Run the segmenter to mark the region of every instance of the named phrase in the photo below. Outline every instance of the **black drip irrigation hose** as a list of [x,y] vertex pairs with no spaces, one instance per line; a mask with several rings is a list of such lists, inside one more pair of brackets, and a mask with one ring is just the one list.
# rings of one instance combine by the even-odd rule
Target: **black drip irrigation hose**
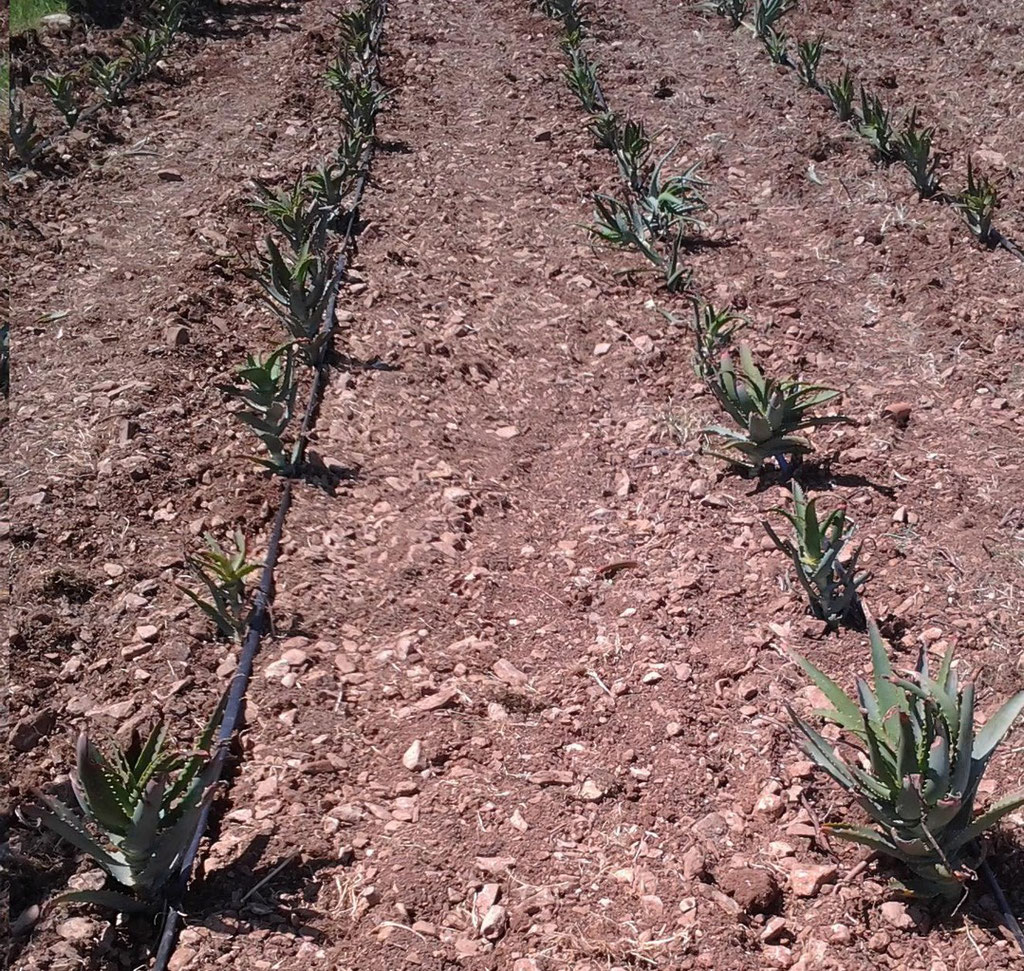
[[[285,522],[292,500],[294,478],[285,482],[271,533],[246,637],[243,644],[239,662],[233,675],[215,745],[221,759],[238,725],[257,653],[269,626],[270,604],[273,598],[274,578]],[[326,385],[331,337],[335,329],[337,297],[348,270],[350,254],[358,220],[358,211],[368,180],[373,154],[372,139],[363,156],[360,174],[354,186],[352,201],[329,288],[330,295],[319,330],[320,344],[314,368],[314,376],[294,453],[293,468],[301,467],[317,411]],[[178,875],[167,896],[167,904],[156,956],[152,971],[165,971],[176,946],[181,913],[179,909],[189,882],[200,844],[207,828],[212,804],[208,801],[199,817],[193,838],[179,868]],[[379,58],[374,55],[371,72],[376,79]],[[386,11],[386,0],[380,0],[381,18]]]
[[1022,953],[1024,953],[1024,933],[993,871],[987,861],[983,860],[981,864],[980,869],[986,880],[999,908],[1004,922],[1016,941]]

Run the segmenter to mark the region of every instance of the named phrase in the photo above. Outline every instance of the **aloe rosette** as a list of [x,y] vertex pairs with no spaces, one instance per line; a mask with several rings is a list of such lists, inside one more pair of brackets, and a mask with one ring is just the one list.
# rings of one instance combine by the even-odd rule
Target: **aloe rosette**
[[992,756],[1024,708],[1024,691],[1017,692],[979,727],[975,726],[975,692],[972,683],[960,685],[950,647],[933,678],[924,649],[914,670],[903,675],[895,673],[876,625],[870,624],[873,683],[858,677],[855,700],[847,696],[840,687],[806,659],[794,654],[795,660],[834,707],[814,712],[850,734],[859,758],[845,760],[819,732],[790,709],[790,715],[804,737],[804,748],[814,762],[853,796],[875,825],[828,824],[826,828],[840,838],[866,846],[903,864],[910,875],[903,885],[914,894],[955,900],[962,896],[985,852],[979,838],[1006,816],[1024,805],[1024,788],[1001,797],[980,813],[974,812],[979,786]]

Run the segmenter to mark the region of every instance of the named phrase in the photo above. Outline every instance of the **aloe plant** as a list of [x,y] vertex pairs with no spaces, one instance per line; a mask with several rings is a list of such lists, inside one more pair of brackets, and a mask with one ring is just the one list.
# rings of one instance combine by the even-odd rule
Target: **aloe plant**
[[168,748],[164,723],[158,721],[144,741],[135,731],[126,749],[114,748],[108,755],[100,751],[84,732],[79,738],[70,784],[83,816],[54,798],[41,797],[42,806],[27,807],[25,816],[37,820],[91,858],[117,883],[119,889],[71,892],[60,895],[55,902],[87,902],[124,911],[144,911],[159,907],[165,892],[178,875],[205,806],[213,799],[226,749],[222,746],[213,747],[213,737],[223,713],[223,699],[188,755]]
[[903,864],[909,875],[903,886],[915,894],[954,901],[961,898],[984,854],[977,840],[1007,815],[1024,805],[1024,788],[994,801],[986,811],[975,814],[977,791],[992,756],[1024,708],[1024,690],[1015,694],[978,729],[975,725],[975,693],[973,684],[960,685],[951,646],[932,677],[926,649],[922,649],[915,669],[900,676],[893,668],[884,642],[873,622],[870,626],[873,683],[857,678],[855,699],[847,696],[840,687],[806,659],[794,654],[794,659],[833,706],[814,713],[843,729],[858,758],[846,760],[806,721],[788,709],[804,739],[804,748],[813,761],[853,796],[875,825],[827,824],[826,829],[840,838],[866,846]]
[[108,60],[97,58],[92,61],[90,68],[90,76],[93,84],[99,92],[104,103],[108,106],[115,106],[120,104],[123,98],[125,90],[130,80],[127,61],[122,58],[115,58]]
[[370,79],[360,74],[351,74],[343,64],[337,62],[328,69],[325,77],[328,85],[338,96],[343,114],[343,125],[349,134],[357,133],[362,136],[368,138],[374,134],[377,115],[390,95],[388,91],[380,89],[372,83]]
[[896,152],[900,160],[909,173],[921,198],[930,198],[938,192],[940,186],[936,172],[939,158],[931,152],[935,129],[930,127],[919,129],[917,125],[917,113],[915,108],[911,113],[905,128],[898,137],[896,143]]
[[38,130],[34,116],[26,112],[22,101],[11,85],[8,94],[8,106],[9,110],[8,127],[9,137],[17,155],[26,166],[31,166],[43,151],[43,140]]
[[136,77],[141,77],[151,72],[153,68],[164,54],[170,39],[166,32],[155,29],[149,29],[138,35],[130,35],[122,40],[122,44],[127,50],[127,55],[130,65],[130,72]]
[[619,132],[620,123],[616,114],[611,111],[604,111],[594,115],[589,127],[598,146],[614,153],[620,137]]
[[594,196],[595,208],[595,223],[587,228],[592,235],[610,245],[626,248],[635,248],[662,275],[667,289],[671,292],[677,292],[688,287],[692,278],[692,273],[682,262],[684,235],[680,230],[669,242],[659,242],[636,202],[631,199],[625,202],[612,196],[598,194]]
[[762,41],[771,61],[777,64],[791,66],[788,50],[788,37],[786,33],[769,28],[761,37]]
[[818,67],[825,49],[825,42],[823,37],[819,37],[812,40],[800,42],[797,48],[798,57],[797,72],[802,83],[811,88],[820,90],[817,74]]
[[728,20],[734,29],[740,27],[750,10],[750,0],[704,0],[697,4],[696,9],[700,12],[721,16]]
[[254,461],[278,474],[289,475],[293,471],[294,455],[284,444],[283,435],[294,413],[297,387],[294,371],[294,358],[292,346],[286,343],[266,356],[250,355],[237,373],[238,384],[222,385],[221,390],[240,401],[242,406],[238,413],[239,419],[253,430],[269,454],[267,459],[255,457]]
[[891,112],[886,109],[877,95],[868,93],[862,85],[860,89],[861,112],[858,128],[861,135],[874,147],[879,160],[884,163],[890,163],[898,157]]
[[841,556],[854,531],[843,508],[835,509],[819,520],[815,499],[808,500],[798,483],[793,482],[791,488],[792,509],[772,509],[788,519],[793,531],[793,539],[782,538],[766,520],[762,525],[776,546],[790,558],[815,616],[834,628],[842,623],[861,630],[866,621],[859,597],[860,589],[868,578],[867,573],[858,573],[857,562],[861,549],[859,545],[845,561]]
[[775,33],[775,24],[779,22],[784,15],[795,6],[797,0],[754,0],[754,33],[765,42],[770,35]]
[[994,185],[984,175],[976,175],[972,160],[968,157],[968,183],[966,188],[957,198],[954,205],[964,218],[975,237],[984,245],[994,246],[997,238],[992,225],[992,218],[999,202],[999,195]]
[[694,164],[681,174],[662,179],[662,167],[673,153],[674,147],[651,169],[646,181],[637,192],[639,208],[647,225],[654,236],[662,239],[704,228],[704,222],[700,217],[710,209],[702,194],[708,183],[696,175],[700,163]]
[[824,85],[825,92],[840,122],[848,122],[853,120],[855,115],[853,104],[854,96],[854,88],[852,76],[847,68],[841,76],[834,80],[826,81]]
[[55,108],[61,115],[68,129],[73,129],[78,121],[81,109],[75,97],[74,80],[70,74],[58,74],[51,71],[37,76],[35,80],[43,86],[49,96]]
[[247,627],[249,614],[246,577],[260,568],[260,564],[247,562],[246,540],[241,531],[235,531],[232,538],[234,549],[228,552],[208,533],[205,538],[208,549],[186,557],[186,562],[193,575],[209,592],[210,599],[206,600],[194,591],[179,584],[179,588],[215,623],[221,634],[237,642],[241,641]]
[[325,227],[321,211],[309,190],[308,176],[300,176],[290,188],[275,190],[260,180],[254,179],[257,195],[249,203],[250,207],[258,212],[285,236],[294,251],[299,252],[309,243],[318,249],[322,246]]
[[715,373],[722,353],[732,347],[735,334],[741,329],[749,324],[749,320],[727,309],[719,310],[709,303],[695,303],[693,328],[695,336],[694,369],[696,374],[704,380],[710,380]]
[[329,264],[313,247],[313,240],[308,239],[291,255],[284,253],[269,236],[266,241],[266,255],[260,254],[260,266],[251,273],[263,290],[266,301],[282,320],[291,336],[302,343],[300,349],[310,364],[315,359],[317,338],[330,296],[331,273]]
[[635,191],[642,191],[645,173],[650,164],[651,152],[651,142],[643,122],[627,118],[616,130],[614,143],[612,149],[622,178]]
[[768,459],[773,458],[783,472],[791,470],[794,460],[811,451],[810,443],[796,433],[803,430],[831,424],[851,423],[846,416],[815,416],[812,411],[839,398],[840,391],[792,380],[777,380],[765,375],[757,368],[748,345],[741,343],[738,348],[738,369],[732,354],[724,354],[706,383],[723,408],[739,426],[738,430],[716,425],[709,426],[703,431],[724,440],[724,447],[730,450],[728,454],[711,453],[754,472],[760,472]]
[[602,110],[603,102],[597,78],[597,67],[589,58],[585,50],[581,46],[565,44],[565,48],[570,62],[563,73],[568,87],[576,97],[585,111],[594,115]]

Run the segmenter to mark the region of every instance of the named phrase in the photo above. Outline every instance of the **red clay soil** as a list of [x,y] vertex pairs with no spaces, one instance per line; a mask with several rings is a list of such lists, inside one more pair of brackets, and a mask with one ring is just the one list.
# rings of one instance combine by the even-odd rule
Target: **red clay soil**
[[[175,968],[504,969],[952,969],[1021,967],[981,885],[955,917],[891,903],[887,870],[819,834],[819,824],[856,815],[843,794],[810,769],[789,731],[783,702],[815,702],[785,650],[797,649],[848,685],[867,662],[865,636],[821,633],[760,525],[786,491],[723,474],[722,463],[700,454],[700,429],[716,410],[691,373],[689,336],[647,303],[688,314],[625,256],[591,249],[580,226],[590,218],[589,192],[615,185],[612,161],[594,145],[564,81],[555,25],[518,0],[452,4],[398,0],[388,9],[383,75],[392,90],[337,346],[348,362],[332,376],[312,447],[339,481],[299,484],[278,576],[274,629],[251,688],[240,761],[191,894]],[[241,271],[257,227],[243,205],[250,176],[287,177],[330,150],[333,106],[315,82],[332,49],[329,6],[313,1],[283,18],[253,7],[250,33],[206,39],[135,135],[159,155],[108,153],[72,179],[18,188],[13,506],[12,805],[61,780],[83,725],[105,734],[164,710],[188,737],[231,671],[230,657],[172,586],[201,530],[243,524],[260,550],[276,488],[239,458],[250,446],[214,389],[246,351],[270,347],[275,329]],[[1021,485],[1021,263],[974,247],[953,212],[917,201],[901,179],[874,169],[862,144],[742,38],[674,3],[644,0],[597,7],[591,44],[610,100],[679,148],[670,172],[702,160],[720,244],[693,253],[697,282],[708,298],[749,312],[755,349],[768,367],[842,388],[855,423],[816,436],[823,463],[803,475],[825,504],[847,501],[865,544],[868,604],[903,663],[952,643],[987,712],[1024,682],[1020,590],[1024,575],[1024,489]],[[46,913],[15,940],[14,968],[137,967],[153,929],[67,908]],[[14,823],[13,916],[66,886],[98,877],[53,840]],[[1021,814],[1007,823],[991,860],[1020,912]],[[984,798],[1024,782],[1019,725],[990,769]],[[910,403],[905,429],[884,419],[886,404]]]

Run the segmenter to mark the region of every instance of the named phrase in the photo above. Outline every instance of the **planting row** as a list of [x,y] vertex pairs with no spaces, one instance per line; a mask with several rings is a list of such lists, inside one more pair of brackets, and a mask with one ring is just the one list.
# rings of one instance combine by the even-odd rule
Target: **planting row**
[[[230,743],[238,724],[254,656],[265,632],[277,553],[294,482],[307,475],[305,449],[327,370],[335,319],[334,305],[347,268],[373,153],[377,117],[385,97],[379,81],[379,55],[385,12],[384,0],[370,0],[339,17],[340,43],[324,80],[338,98],[341,123],[337,147],[330,158],[303,173],[293,185],[282,191],[258,182],[252,205],[272,226],[250,275],[283,329],[280,342],[268,351],[251,353],[237,370],[234,381],[221,387],[228,407],[255,436],[260,450],[251,459],[284,484],[265,560],[250,562],[245,536],[238,531],[226,542],[208,534],[206,549],[185,558],[194,582],[180,589],[209,619],[219,637],[241,648],[240,659],[227,689],[197,740],[173,744],[162,721],[143,737],[134,731],[127,745],[104,751],[83,732],[70,776],[77,810],[51,796],[23,809],[24,818],[47,827],[85,854],[108,874],[105,888],[65,893],[52,902],[88,902],[127,913],[168,909],[156,965],[164,968],[172,950],[178,910],[220,782]],[[305,409],[298,408],[300,385],[310,387]],[[256,591],[250,584],[256,574],[262,578]]]
[[[790,527],[785,535],[766,521],[765,532],[789,560],[812,613],[831,629],[843,625],[869,632],[872,679],[858,679],[853,699],[805,657],[791,656],[832,705],[814,713],[841,730],[846,753],[835,745],[835,727],[823,733],[789,709],[810,758],[855,798],[874,825],[838,824],[828,828],[841,838],[865,845],[903,866],[903,885],[918,894],[958,903],[980,870],[988,876],[981,837],[1007,815],[1024,806],[1024,789],[994,800],[984,812],[975,812],[979,787],[992,755],[1024,709],[1024,692],[1018,692],[980,727],[975,723],[974,685],[960,683],[951,648],[934,668],[924,648],[913,671],[897,673],[888,657],[888,648],[861,603],[861,592],[869,577],[857,567],[861,548],[852,546],[853,527],[843,506],[822,514],[799,482],[802,458],[812,450],[804,431],[829,425],[855,423],[846,415],[820,413],[840,398],[838,390],[763,373],[749,347],[736,338],[749,321],[701,300],[692,274],[680,261],[687,247],[699,243],[706,206],[695,164],[678,176],[666,177],[661,170],[673,153],[656,160],[642,121],[619,116],[610,108],[588,51],[583,6],[578,0],[541,0],[535,5],[561,22],[567,84],[589,115],[594,139],[614,156],[625,194],[595,196],[596,220],[589,232],[600,241],[637,251],[654,267],[673,299],[687,298],[693,305],[694,371],[732,423],[705,427],[706,454],[718,456],[744,475],[790,483],[788,507],[775,510]],[[759,35],[779,38],[774,26],[787,5],[765,0],[757,5]],[[806,51],[800,75],[816,85],[814,51]],[[875,103],[865,94],[863,104],[871,119]],[[903,144],[916,138],[912,127]]]
[[[24,166],[39,165],[62,137],[102,111],[123,104],[130,88],[154,73],[172,47],[186,20],[199,6],[191,0],[157,0],[143,16],[142,29],[121,39],[124,54],[116,57],[96,57],[74,71],[60,72],[49,70],[32,77],[48,98],[57,123],[41,126],[36,114],[27,108],[16,78],[12,76],[9,91],[9,136],[14,153]],[[99,98],[89,104],[89,95],[90,91]]]
[[920,125],[917,108],[912,107],[898,123],[893,109],[885,105],[880,95],[855,82],[848,68],[831,80],[821,77],[821,63],[827,48],[824,36],[795,42],[783,29],[783,17],[796,6],[796,0],[705,0],[697,6],[703,12],[720,16],[735,30],[746,28],[753,33],[773,63],[794,71],[803,86],[827,98],[838,120],[847,125],[870,145],[879,165],[900,164],[907,172],[920,197],[950,205],[959,213],[978,242],[987,247],[1001,247],[1023,261],[1024,251],[995,227],[994,220],[1001,199],[997,187],[987,176],[975,169],[972,157],[967,157],[966,182],[958,192],[948,192],[943,188],[939,172],[942,157],[935,147],[935,127]]

